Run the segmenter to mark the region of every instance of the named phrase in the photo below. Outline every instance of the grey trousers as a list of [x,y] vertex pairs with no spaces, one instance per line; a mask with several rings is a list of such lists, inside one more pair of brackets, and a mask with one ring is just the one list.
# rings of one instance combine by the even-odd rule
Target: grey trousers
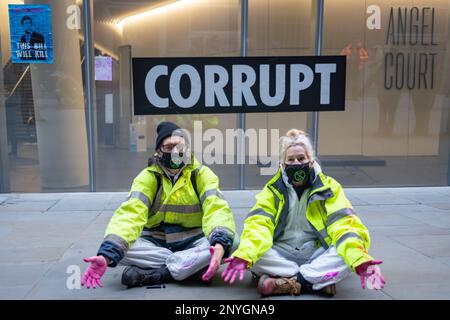
[[[192,247],[185,250],[174,252],[166,248],[157,245],[143,238],[138,238],[134,244],[130,248],[125,256],[122,260],[119,265],[128,266],[132,265],[142,268],[158,268],[167,266],[172,277],[176,280],[181,281],[196,273],[209,265],[211,257],[209,250],[210,244],[207,238],[203,237],[193,243]],[[235,238],[230,252],[233,252],[237,247],[239,243],[239,239]]]
[[185,250],[174,252],[166,248],[162,247],[142,238],[137,239],[135,243],[130,248],[120,264],[126,266],[132,265],[142,268],[158,268],[167,266],[172,277],[176,280],[180,281],[185,279],[209,265],[211,255],[209,251],[210,242],[204,237],[194,242],[192,247]]
[[258,275],[266,274],[271,276],[288,277],[296,276],[300,272],[303,277],[309,282],[313,284],[313,290],[319,290],[331,284],[334,284],[344,279],[351,273],[350,269],[338,254],[334,246],[331,246],[326,250],[322,247],[315,250],[312,256],[307,260],[288,253],[275,245],[257,261],[252,268],[252,271]]

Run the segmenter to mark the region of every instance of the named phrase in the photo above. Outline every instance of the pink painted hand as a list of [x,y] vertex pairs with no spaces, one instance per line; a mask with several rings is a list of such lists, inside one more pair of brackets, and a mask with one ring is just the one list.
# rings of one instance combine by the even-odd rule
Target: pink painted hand
[[356,273],[360,276],[361,286],[364,290],[367,286],[367,289],[374,289],[378,290],[383,288],[385,284],[385,280],[378,265],[383,262],[379,260],[371,260],[360,265],[355,268]]
[[92,257],[83,259],[86,263],[91,263],[84,273],[82,277],[81,284],[82,285],[86,284],[86,288],[90,288],[91,286],[95,289],[97,287],[97,283],[101,287],[103,287],[101,280],[100,280],[107,268],[107,263],[106,259],[102,256],[94,256]]
[[236,257],[232,257],[225,259],[225,262],[230,264],[226,268],[222,273],[222,275],[221,275],[225,282],[230,282],[228,283],[233,284],[238,274],[239,274],[239,280],[242,281],[244,277],[244,272],[247,268],[248,262],[242,259]]
[[224,250],[222,246],[223,245],[217,244],[213,247],[212,245],[209,249],[211,256],[209,267],[207,271],[203,274],[202,279],[204,281],[208,281],[212,278],[219,268],[220,267],[220,263],[222,259],[224,254]]

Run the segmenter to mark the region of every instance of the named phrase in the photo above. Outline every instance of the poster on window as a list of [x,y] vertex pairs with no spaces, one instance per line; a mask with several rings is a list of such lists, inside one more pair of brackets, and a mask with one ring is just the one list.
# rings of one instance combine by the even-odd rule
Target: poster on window
[[95,80],[98,81],[112,81],[112,57],[104,56],[95,56]]
[[8,5],[9,13],[11,48],[12,63],[44,63],[53,64],[52,24],[51,26],[51,9],[50,5]]

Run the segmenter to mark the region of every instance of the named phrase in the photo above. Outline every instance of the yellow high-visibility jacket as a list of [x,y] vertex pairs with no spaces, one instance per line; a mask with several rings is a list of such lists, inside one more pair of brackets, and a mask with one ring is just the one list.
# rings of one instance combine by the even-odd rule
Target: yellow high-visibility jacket
[[[351,204],[345,195],[342,186],[334,179],[319,172],[318,174],[312,173],[314,178],[308,200],[307,199],[306,217],[317,237],[317,245],[327,248],[331,245],[335,246],[339,255],[343,258],[346,264],[354,271],[356,266],[373,259],[368,253],[370,245],[370,237],[367,229],[356,215]],[[248,262],[248,269],[252,266],[270,249],[275,241],[283,234],[289,211],[289,201],[288,190],[282,178],[281,167],[276,174],[265,186],[261,192],[256,195],[256,203],[246,218],[238,249],[231,254]]]
[[202,165],[192,156],[192,163],[185,166],[180,175],[174,184],[155,160],[134,179],[128,198],[115,212],[108,225],[103,243],[97,253],[108,257],[111,262],[109,266],[115,266],[124,256],[131,245],[141,236],[151,241],[175,251],[182,250],[201,237],[207,237],[211,244],[220,243],[224,246],[226,255],[231,248],[234,239],[235,229],[235,223],[230,209],[219,188],[219,178],[207,167]]

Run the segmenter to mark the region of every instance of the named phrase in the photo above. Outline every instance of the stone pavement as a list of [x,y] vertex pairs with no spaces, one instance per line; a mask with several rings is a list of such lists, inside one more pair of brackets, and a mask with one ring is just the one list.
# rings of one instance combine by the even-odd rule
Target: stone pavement
[[[165,289],[151,289],[141,288],[127,289],[120,284],[122,267],[108,269],[103,281],[104,288],[93,290],[79,289],[68,290],[67,281],[78,265],[82,273],[86,265],[81,258],[94,255],[103,237],[106,226],[114,211],[126,197],[126,193],[114,193],[0,194],[0,299],[173,299],[177,300],[246,299],[259,299],[254,282],[248,272],[244,281],[230,286],[226,284],[216,275],[211,285],[191,282],[167,284]],[[353,274],[337,285],[337,294],[333,299],[374,299],[378,300],[393,299],[450,299],[450,187],[429,187],[425,188],[384,188],[346,189],[346,193],[358,214],[371,232],[372,242],[370,253],[375,257],[384,261],[382,269],[388,285],[381,291],[361,290],[358,276]],[[225,196],[228,200],[235,216],[237,227],[240,233],[246,215],[253,203],[256,191],[224,191]],[[269,299],[327,299],[313,295],[302,295],[298,297],[273,297]]]

